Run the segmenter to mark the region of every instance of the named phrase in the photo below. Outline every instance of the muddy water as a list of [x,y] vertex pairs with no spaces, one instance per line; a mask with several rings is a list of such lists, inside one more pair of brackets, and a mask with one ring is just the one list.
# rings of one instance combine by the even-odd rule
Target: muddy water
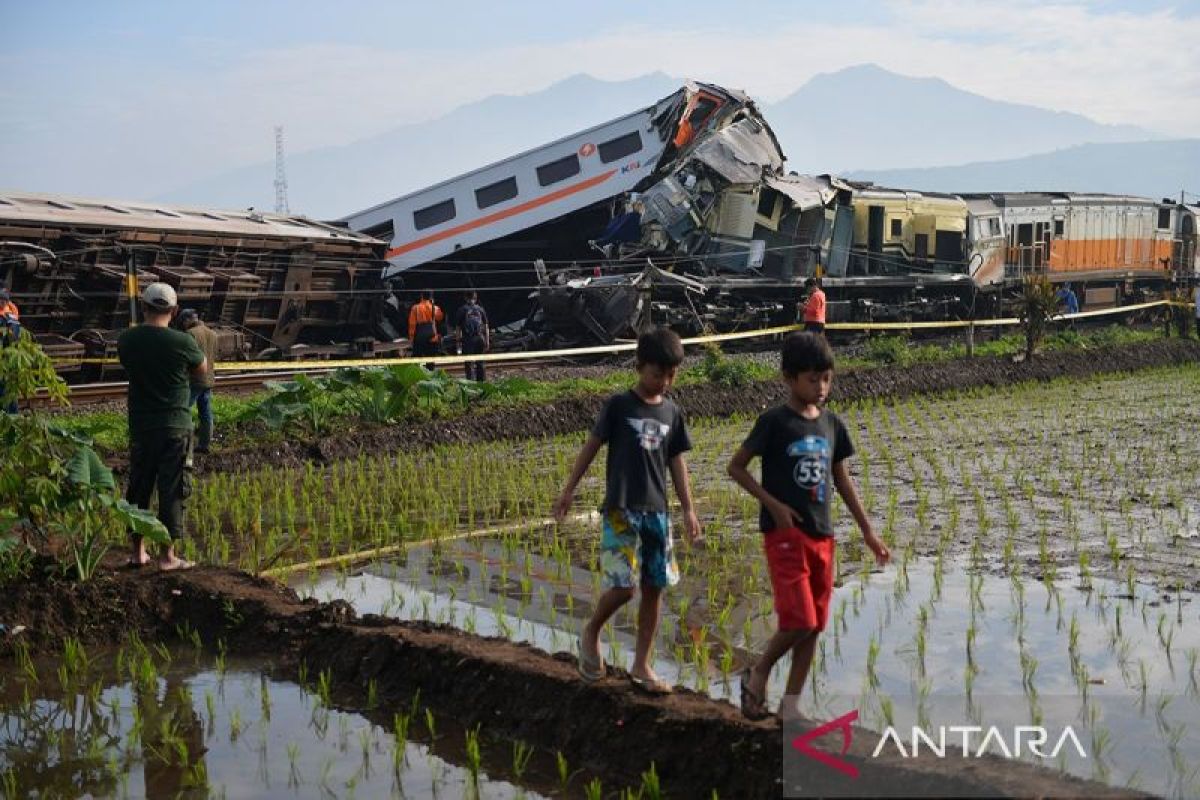
[[[1086,582],[1065,572],[1053,588],[1027,577],[1015,580],[967,570],[958,562],[943,562],[940,578],[928,562],[850,577],[835,591],[829,627],[823,637],[802,709],[812,719],[830,719],[855,708],[863,723],[882,732],[889,720],[906,733],[913,724],[964,725],[986,719],[985,725],[1031,725],[1037,720],[1051,732],[1071,725],[1083,748],[1061,747],[1054,763],[1075,774],[1172,796],[1189,797],[1200,794],[1200,607],[1190,594],[1170,595],[1139,587],[1130,599],[1126,585],[1096,578]],[[296,588],[322,600],[345,598],[360,612],[444,622],[477,633],[531,643],[549,652],[577,652],[577,633],[597,590],[590,571],[489,540],[448,543],[438,551],[414,547],[403,562],[374,565],[356,575],[326,575]],[[737,695],[737,670],[764,646],[774,620],[761,598],[737,599],[721,631],[704,611],[708,590],[698,578],[687,577],[672,591],[657,647],[656,669],[667,678],[726,700]],[[633,618],[622,612],[605,638],[608,661],[628,667],[633,647]],[[768,695],[773,705],[783,695],[786,661],[773,673]],[[677,612],[680,596],[691,598],[683,623]]]
[[[112,656],[101,658],[63,683],[56,673],[62,663],[35,664],[39,680],[11,674],[0,689],[0,773],[4,797],[232,797],[465,797],[502,798],[543,796],[481,771],[475,779],[464,765],[464,733],[447,720],[435,720],[432,740],[422,711],[412,716],[405,739],[398,739],[394,729],[325,705],[315,691],[319,676],[309,676],[311,690],[267,676],[266,664],[239,662],[225,666],[192,650],[167,651],[155,648],[131,659],[149,658],[156,668],[131,681],[126,652],[120,669]],[[481,740],[485,769],[503,770],[508,746]]]

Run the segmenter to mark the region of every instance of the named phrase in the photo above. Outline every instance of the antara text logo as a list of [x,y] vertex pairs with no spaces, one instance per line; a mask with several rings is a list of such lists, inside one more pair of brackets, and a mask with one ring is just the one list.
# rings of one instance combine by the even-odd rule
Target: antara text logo
[[[884,754],[892,753],[906,759],[919,758],[925,753],[933,757],[980,758],[989,754],[1011,759],[1018,759],[1032,756],[1043,759],[1056,759],[1065,748],[1072,748],[1080,758],[1087,759],[1088,755],[1074,729],[1069,725],[1054,729],[1038,725],[991,726],[971,725],[911,726],[906,737],[900,728],[890,725],[884,730],[870,757],[877,758]],[[791,742],[792,748],[797,752],[851,778],[858,778],[859,768],[845,759],[853,739],[853,725],[860,713],[854,710],[796,736]],[[840,757],[814,746],[814,741],[832,733],[840,734]]]

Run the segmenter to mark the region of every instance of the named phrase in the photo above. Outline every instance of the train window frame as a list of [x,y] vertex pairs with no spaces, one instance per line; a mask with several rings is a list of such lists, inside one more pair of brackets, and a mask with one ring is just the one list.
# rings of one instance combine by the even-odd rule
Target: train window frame
[[1161,230],[1170,230],[1170,215],[1171,209],[1168,207],[1160,207],[1158,210],[1156,229]]
[[1053,220],[1053,237],[1057,239],[1063,238],[1065,234],[1065,219],[1062,217],[1055,217]]
[[454,198],[449,198],[421,209],[414,210],[413,215],[414,228],[419,231],[434,227],[454,219],[456,215],[456,210]]
[[581,165],[577,153],[572,153],[566,156],[544,164],[536,168],[539,185],[545,187],[561,182],[577,175],[581,172]]
[[518,197],[519,189],[515,176],[510,176],[481,187],[474,190],[477,208],[482,210]]
[[[601,143],[596,147],[601,163],[608,164],[641,151],[644,146],[639,131],[635,130]],[[630,150],[630,143],[637,144]]]
[[896,239],[901,238],[903,234],[903,220],[897,216],[889,220],[889,238]]

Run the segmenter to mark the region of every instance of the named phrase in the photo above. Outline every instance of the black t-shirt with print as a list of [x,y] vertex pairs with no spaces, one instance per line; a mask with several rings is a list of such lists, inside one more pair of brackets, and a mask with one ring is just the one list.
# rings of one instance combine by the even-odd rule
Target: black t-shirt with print
[[682,412],[676,403],[666,398],[658,405],[647,404],[636,392],[630,390],[611,397],[600,412],[592,433],[608,445],[606,472],[606,491],[602,511],[617,509],[666,512],[667,508],[666,481],[669,461],[692,447]]
[[[831,473],[833,464],[853,455],[854,449],[848,431],[836,414],[824,409],[816,419],[805,419],[788,405],[768,410],[760,416],[742,446],[762,459],[762,475],[761,484],[768,493],[797,511],[802,521],[801,529],[814,536],[834,536],[830,508],[834,487]],[[760,509],[760,528],[765,533],[776,528],[774,520],[766,507]]]

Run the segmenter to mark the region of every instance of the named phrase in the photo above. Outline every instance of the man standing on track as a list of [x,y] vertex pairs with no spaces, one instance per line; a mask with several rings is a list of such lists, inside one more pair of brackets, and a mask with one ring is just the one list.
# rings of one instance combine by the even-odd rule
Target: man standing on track
[[[478,292],[470,291],[467,295],[467,302],[457,310],[454,328],[464,355],[484,354],[490,350],[490,330],[486,311],[478,304]],[[480,382],[485,381],[485,364],[481,361],[466,362],[465,369],[467,379]]]
[[[207,365],[204,354],[191,336],[169,327],[177,311],[177,295],[172,287],[164,283],[152,283],[142,293],[144,323],[123,332],[118,339],[118,355],[129,380],[128,415],[130,450],[129,473],[126,499],[130,503],[148,511],[151,495],[158,491],[158,517],[171,536],[171,544],[164,547],[157,561],[161,570],[185,569],[194,565],[176,555],[175,545],[184,535],[184,500],[190,493],[190,470],[192,427],[189,399],[189,379],[198,380],[205,374]],[[139,567],[151,562],[141,536],[133,536],[130,566]]]
[[438,356],[441,340],[439,329],[445,318],[442,309],[434,303],[431,290],[421,290],[419,302],[410,309],[408,324],[408,333],[413,356]]
[[204,454],[209,452],[213,435],[214,421],[212,405],[212,395],[215,384],[215,375],[214,366],[217,356],[218,341],[216,333],[205,325],[194,309],[184,309],[179,316],[181,329],[187,332],[196,342],[205,356],[207,368],[201,377],[192,377],[190,384],[190,399],[189,406],[196,404],[199,416],[199,424],[194,452]]
[[805,331],[823,335],[825,330],[826,310],[826,296],[822,289],[820,277],[809,277],[804,284],[809,293],[808,297],[803,306],[802,315]]

